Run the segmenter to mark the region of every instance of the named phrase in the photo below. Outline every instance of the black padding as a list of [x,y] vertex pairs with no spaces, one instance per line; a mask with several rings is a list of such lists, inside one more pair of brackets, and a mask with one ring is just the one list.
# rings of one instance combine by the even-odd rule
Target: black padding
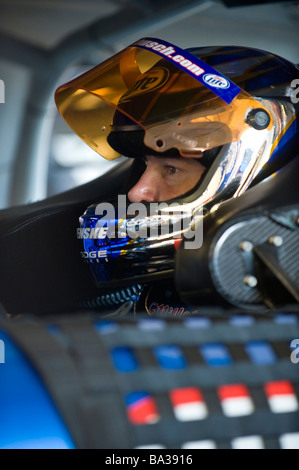
[[82,249],[82,240],[77,239],[77,229],[79,225],[79,218],[90,204],[106,200],[111,196],[123,191],[130,173],[132,162],[128,160],[117,166],[105,175],[79,187],[34,203],[13,207],[0,211],[0,300],[7,312],[12,314],[25,313],[52,313],[66,311],[75,311],[80,308],[80,301],[87,298],[93,297],[97,292],[87,264],[83,263],[80,253]]

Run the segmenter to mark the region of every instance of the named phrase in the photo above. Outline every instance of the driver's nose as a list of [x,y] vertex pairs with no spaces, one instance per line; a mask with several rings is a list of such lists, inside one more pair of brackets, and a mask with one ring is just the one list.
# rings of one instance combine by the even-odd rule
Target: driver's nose
[[128,194],[128,199],[129,197],[130,202],[155,202],[159,201],[159,191],[160,181],[159,176],[148,167],[147,167],[137,183],[132,187]]

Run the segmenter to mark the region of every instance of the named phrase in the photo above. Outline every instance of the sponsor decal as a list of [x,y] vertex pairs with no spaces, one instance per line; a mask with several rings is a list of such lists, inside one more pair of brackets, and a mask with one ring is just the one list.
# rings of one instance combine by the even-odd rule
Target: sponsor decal
[[191,312],[184,307],[174,306],[169,305],[167,304],[156,302],[152,302],[149,306],[147,310],[148,310],[149,315],[152,315],[160,317],[175,317],[180,318],[185,316],[190,315]]
[[197,57],[185,50],[165,41],[153,38],[144,38],[132,44],[132,46],[148,49],[166,59],[199,81],[206,87],[228,104],[238,95],[241,90],[237,85],[222,75],[212,67]]
[[77,231],[77,238],[80,239],[104,239],[107,235],[108,227],[106,226],[98,226],[100,227],[96,227],[90,228],[91,227],[83,228],[78,228]]
[[92,263],[93,262],[99,262],[99,259],[104,258],[106,258],[108,253],[106,249],[99,249],[101,250],[93,251],[82,251],[81,253],[81,257],[86,260],[87,260]]
[[120,99],[120,104],[140,94],[151,92],[156,89],[161,87],[167,82],[169,75],[169,71],[162,67],[157,67],[143,74],[137,79],[132,88],[127,91]]
[[209,73],[203,75],[203,79],[205,83],[212,87],[225,89],[230,87],[230,82],[225,78],[221,76],[214,74]]
[[186,58],[185,50],[184,55],[180,54],[176,54],[176,50],[180,49],[174,46],[161,43],[147,39],[142,39],[133,45],[143,47],[144,47],[152,50],[167,58],[173,62],[180,65],[184,69],[189,71],[195,76],[199,76],[204,73],[204,69],[200,66],[194,63],[194,61]]
[[[182,239],[184,232],[185,246],[186,249],[196,249],[202,246],[203,238],[202,213],[198,212],[195,220],[194,216],[189,209],[185,209],[186,204],[181,204],[173,203],[167,204],[166,202],[145,204],[141,203],[132,203],[126,206],[126,195],[118,195],[117,211],[111,203],[101,203],[96,206],[95,212],[91,217],[92,228],[85,225],[89,223],[84,221],[84,216],[80,219],[81,227],[77,229],[77,238],[85,240],[104,240],[108,238],[113,240],[114,245],[118,243],[121,245],[128,242],[127,238],[132,240],[162,237],[172,239],[173,246],[177,249]],[[102,253],[99,257],[105,257]],[[102,243],[103,249],[105,243]]]

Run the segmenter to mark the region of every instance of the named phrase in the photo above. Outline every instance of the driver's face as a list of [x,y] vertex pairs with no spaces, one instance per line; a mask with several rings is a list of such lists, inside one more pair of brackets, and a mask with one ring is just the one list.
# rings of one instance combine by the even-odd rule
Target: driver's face
[[174,157],[173,158],[152,156],[145,156],[146,168],[139,180],[131,189],[128,194],[129,202],[160,202],[175,198],[191,190],[199,181],[205,169],[203,165],[194,159],[190,158]]

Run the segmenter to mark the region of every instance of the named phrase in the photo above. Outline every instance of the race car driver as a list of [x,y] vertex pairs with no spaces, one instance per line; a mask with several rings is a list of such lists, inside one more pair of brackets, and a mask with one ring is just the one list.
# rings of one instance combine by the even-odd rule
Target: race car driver
[[[190,217],[189,227],[184,226],[181,237],[186,237],[192,223],[198,224],[197,217],[216,210],[223,201],[243,194],[247,189],[274,174],[295,156],[298,145],[298,105],[293,98],[299,73],[298,66],[274,54],[256,49],[236,46],[200,47],[184,50],[163,40],[143,38],[85,74],[58,88],[55,98],[59,111],[70,126],[88,145],[105,158],[112,160],[121,156],[132,158],[132,177],[126,191],[127,202],[151,204],[162,202],[169,206],[156,214],[143,214],[142,224],[149,228],[155,225],[171,225],[173,214]],[[172,278],[177,238],[171,229],[166,235],[158,231],[155,236],[136,233],[136,237],[128,236],[127,230],[129,224],[140,227],[140,219],[127,213],[121,218],[118,195],[119,188],[115,188],[115,199],[108,202],[115,210],[111,217],[116,226],[116,236],[84,239],[84,254],[90,264],[93,276],[99,288],[99,296],[92,301],[92,306],[113,307],[132,301],[150,314],[177,315],[190,314],[190,309],[181,303],[176,294]],[[103,217],[96,204],[87,209],[80,219],[83,229],[93,230]]]

